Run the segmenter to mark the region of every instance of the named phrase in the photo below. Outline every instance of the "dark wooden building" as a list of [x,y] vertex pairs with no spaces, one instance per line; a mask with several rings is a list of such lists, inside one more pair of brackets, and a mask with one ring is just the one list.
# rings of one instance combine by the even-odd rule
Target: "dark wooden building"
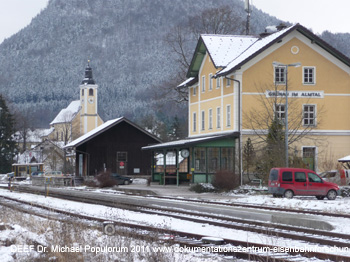
[[151,152],[140,150],[144,146],[162,142],[156,137],[140,127],[123,117],[114,120],[110,120],[86,134],[66,145],[66,148],[76,151],[76,176],[94,176],[103,171],[109,171],[123,175],[151,175],[152,156]]

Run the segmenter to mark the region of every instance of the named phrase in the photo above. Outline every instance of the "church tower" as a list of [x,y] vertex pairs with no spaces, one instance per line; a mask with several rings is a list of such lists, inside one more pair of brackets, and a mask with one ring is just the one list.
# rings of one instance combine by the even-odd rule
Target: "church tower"
[[85,70],[85,76],[80,86],[80,101],[81,105],[80,122],[80,134],[83,135],[92,130],[101,124],[101,120],[98,114],[98,86],[95,82],[92,75],[92,69],[90,66],[90,61],[88,61],[88,64]]

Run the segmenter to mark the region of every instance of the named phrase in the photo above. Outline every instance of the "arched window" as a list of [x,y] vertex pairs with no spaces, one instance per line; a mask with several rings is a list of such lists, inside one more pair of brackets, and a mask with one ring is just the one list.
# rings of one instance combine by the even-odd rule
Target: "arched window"
[[89,89],[89,96],[93,96],[94,94],[93,93],[93,89],[91,89],[93,88]]

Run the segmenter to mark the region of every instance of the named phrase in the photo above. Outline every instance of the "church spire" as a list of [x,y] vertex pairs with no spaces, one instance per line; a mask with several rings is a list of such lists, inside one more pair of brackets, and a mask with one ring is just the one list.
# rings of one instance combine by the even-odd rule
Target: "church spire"
[[87,85],[85,84],[90,84],[94,85],[95,83],[95,82],[92,75],[92,68],[90,66],[90,60],[88,60],[88,64],[85,70],[85,76],[82,82],[82,84]]

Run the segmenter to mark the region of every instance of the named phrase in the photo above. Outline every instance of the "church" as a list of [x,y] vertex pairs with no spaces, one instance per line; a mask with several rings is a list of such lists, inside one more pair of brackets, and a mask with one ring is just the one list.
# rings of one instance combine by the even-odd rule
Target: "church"
[[67,108],[61,110],[59,113],[50,124],[51,131],[48,136],[48,139],[62,142],[64,145],[96,128],[104,122],[98,114],[98,86],[93,78],[91,65],[89,60],[85,71],[85,76],[79,87],[80,96],[80,100],[71,101]]
[[[36,130],[30,133],[37,137],[36,143],[28,144],[30,147],[21,154],[15,157],[15,164],[13,164],[13,170],[16,176],[26,176],[36,171],[45,171],[62,170],[66,169],[66,172],[73,171],[72,168],[64,167],[64,158],[71,162],[70,157],[66,155],[63,149],[65,145],[89,132],[104,123],[104,122],[98,114],[98,86],[93,78],[91,65],[89,60],[85,70],[85,75],[79,87],[80,99],[73,101],[65,108],[60,111],[50,124],[50,128],[43,130]],[[26,141],[31,141],[30,136]],[[16,141],[20,144],[20,140]]]

